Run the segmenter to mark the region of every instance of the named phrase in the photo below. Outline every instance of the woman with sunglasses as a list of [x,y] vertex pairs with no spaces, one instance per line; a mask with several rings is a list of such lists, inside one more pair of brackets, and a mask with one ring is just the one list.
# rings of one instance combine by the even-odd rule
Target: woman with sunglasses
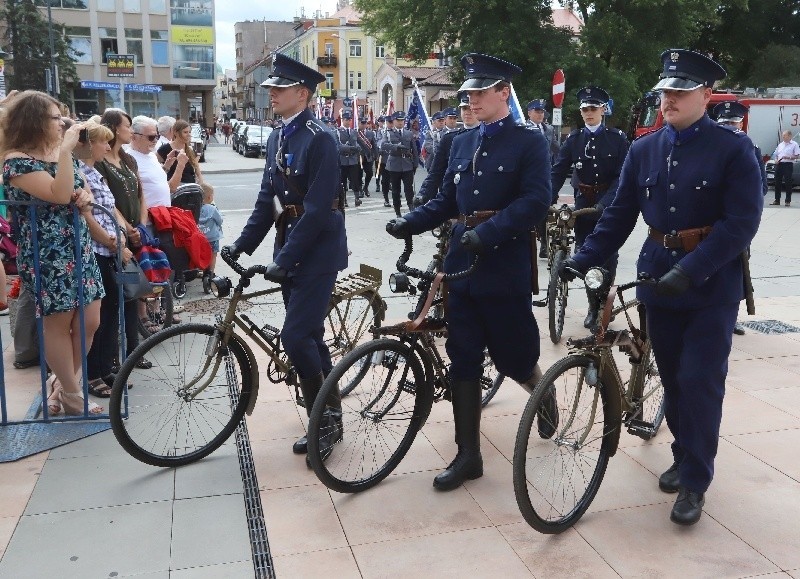
[[[598,212],[594,215],[584,215],[577,217],[575,226],[576,252],[595,227],[603,210],[611,204],[616,194],[623,163],[627,154],[629,144],[623,132],[618,129],[607,127],[603,121],[608,108],[609,94],[599,87],[585,87],[577,92],[581,115],[585,124],[585,128],[572,131],[561,147],[557,160],[552,169],[552,181],[553,203],[557,203],[559,191],[564,184],[570,167],[574,166],[571,182],[575,198],[575,209],[594,207]],[[589,310],[583,324],[585,328],[594,328],[598,318],[598,308],[589,295]],[[613,281],[619,255],[615,253],[603,266],[609,271]]]
[[[180,183],[202,183],[203,179],[197,158],[191,145],[191,127],[189,123],[183,120],[177,120],[173,127],[173,141],[158,148],[157,153],[159,159],[164,165],[170,184],[171,192],[175,190]],[[181,176],[176,183],[173,178],[176,173]]]

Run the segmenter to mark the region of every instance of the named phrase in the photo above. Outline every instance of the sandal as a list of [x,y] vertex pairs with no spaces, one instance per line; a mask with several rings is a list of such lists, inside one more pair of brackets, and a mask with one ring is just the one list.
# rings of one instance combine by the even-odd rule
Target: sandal
[[54,373],[47,380],[47,386],[50,392],[46,401],[49,415],[59,415],[62,411],[62,407],[59,395],[62,390],[61,385]]
[[153,322],[150,318],[144,317],[140,318],[141,323],[144,327],[147,332],[152,334],[160,330],[161,328],[157,323]]
[[[84,413],[84,399],[82,393],[79,392],[69,393],[59,389],[59,397],[64,409],[65,415],[70,416],[82,416]],[[97,415],[104,412],[104,408],[90,400],[88,403],[88,413],[91,415]]]
[[88,386],[88,390],[91,395],[100,398],[110,398],[112,389],[103,379],[97,378],[89,381]]
[[141,357],[136,361],[135,366],[136,368],[141,369],[148,370],[146,369],[151,369],[153,366],[152,362],[151,362],[143,357]]
[[[113,387],[114,383],[116,379],[116,374],[118,374],[118,369],[117,372],[113,372],[110,374],[100,379],[108,386],[110,392]],[[133,388],[133,384],[128,382],[127,387],[129,389]]]

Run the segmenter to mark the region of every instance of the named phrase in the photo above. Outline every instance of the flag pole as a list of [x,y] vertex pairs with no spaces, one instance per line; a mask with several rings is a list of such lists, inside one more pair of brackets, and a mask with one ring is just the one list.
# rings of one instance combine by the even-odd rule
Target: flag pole
[[521,106],[516,94],[513,84],[510,84],[511,98],[510,106],[512,114],[515,120],[519,124],[525,124],[525,118]]
[[427,112],[426,104],[423,99],[415,78],[412,78],[412,81],[415,93],[416,93],[420,103],[420,106],[422,110],[422,114],[424,114],[429,130],[432,126],[429,116]]

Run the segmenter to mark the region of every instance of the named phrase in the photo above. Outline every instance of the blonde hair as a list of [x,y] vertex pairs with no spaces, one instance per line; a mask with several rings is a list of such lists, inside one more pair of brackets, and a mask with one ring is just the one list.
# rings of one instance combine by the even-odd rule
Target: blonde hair
[[[184,144],[184,152],[188,157],[190,162],[195,170],[195,174],[199,173],[199,167],[197,157],[191,145],[191,141]],[[173,140],[187,127],[191,129],[191,124],[184,120],[180,119],[175,122],[172,128],[173,132]]]
[[213,198],[214,194],[214,190],[213,186],[205,182],[199,184],[203,191],[203,202],[210,203]]

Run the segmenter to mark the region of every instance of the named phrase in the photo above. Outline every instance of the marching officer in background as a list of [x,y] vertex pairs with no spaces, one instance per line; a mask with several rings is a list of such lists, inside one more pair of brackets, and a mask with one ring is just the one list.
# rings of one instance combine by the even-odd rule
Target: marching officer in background
[[[324,379],[332,367],[330,353],[323,339],[325,316],[338,272],[348,267],[347,244],[343,214],[338,209],[339,178],[337,143],[307,107],[317,87],[326,78],[309,67],[278,53],[275,58],[273,72],[262,85],[269,87],[272,107],[284,119],[284,127],[271,133],[267,145],[266,163],[261,187],[254,210],[238,239],[226,249],[237,258],[242,252],[252,255],[274,224],[276,232],[272,263],[267,266],[266,279],[281,284],[286,313],[281,335],[282,344],[299,376],[299,383],[309,416]],[[332,396],[324,419],[327,425],[323,448],[330,448],[341,436],[341,401],[339,396]],[[297,454],[306,453],[306,436],[295,442],[293,449]]]
[[357,131],[352,128],[353,120],[353,113],[345,109],[342,113],[342,127],[339,127],[337,132],[338,140],[340,173],[341,181],[345,194],[345,207],[347,207],[346,196],[348,185],[354,191],[355,207],[361,205],[361,175],[360,158],[362,150],[358,140]]
[[383,120],[384,125],[378,132],[376,136],[376,140],[379,149],[378,158],[378,175],[376,179],[376,183],[377,191],[383,192],[384,202],[384,207],[392,207],[389,199],[389,195],[391,191],[391,175],[387,169],[388,153],[383,147],[383,143],[387,142],[389,132],[392,130],[392,121],[391,116],[383,116],[378,118]]
[[373,168],[378,148],[374,131],[371,127],[367,117],[361,119],[360,124],[360,128],[358,131],[358,138],[361,149],[361,166],[363,173],[363,186],[361,192],[362,196],[370,197],[369,185],[373,177]]
[[407,205],[411,210],[414,196],[413,185],[413,179],[418,163],[418,154],[412,131],[404,128],[404,124],[406,116],[404,111],[396,111],[393,116],[394,128],[388,130],[386,136],[381,145],[381,149],[388,154],[386,168],[390,175],[392,198],[394,209],[397,216],[402,215],[400,210],[401,204],[400,195],[401,181],[404,191]]
[[456,131],[451,131],[441,137],[437,146],[436,155],[425,179],[422,184],[418,193],[415,197],[415,206],[419,206],[429,201],[437,195],[442,185],[453,140],[457,134],[469,129],[476,128],[479,123],[469,105],[469,95],[467,91],[460,91],[458,95],[460,108],[464,127]]
[[[577,92],[581,115],[585,124],[585,128],[573,130],[562,145],[557,160],[552,169],[553,204],[557,202],[558,194],[566,179],[570,166],[574,166],[571,182],[574,192],[576,209],[595,207],[597,215],[584,215],[577,218],[575,224],[576,248],[580,247],[586,238],[593,230],[604,209],[610,205],[616,194],[622,167],[629,145],[624,133],[617,128],[608,128],[602,121],[610,95],[599,87],[585,87]],[[585,328],[593,328],[597,325],[599,307],[589,293],[589,309],[583,324]],[[614,253],[604,265],[613,278],[617,268],[618,254]]]
[[636,140],[627,156],[616,197],[575,257],[566,261],[559,273],[566,279],[571,278],[568,267],[579,271],[602,264],[621,247],[634,228],[640,212],[649,228],[636,268],[658,280],[654,286],[639,286],[636,296],[646,305],[647,329],[664,389],[665,418],[674,438],[672,448],[674,463],[658,480],[662,492],[679,492],[671,513],[671,521],[688,526],[701,518],[704,495],[713,477],[733,329],[744,292],[742,254],[758,230],[763,204],[761,176],[750,139],[743,133],[722,128],[705,114],[714,82],[726,77],[725,69],[704,55],[687,50],[670,49],[662,53],[663,71],[653,90],[661,91],[661,109],[666,126]]
[[[546,142],[541,134],[516,124],[508,109],[511,77],[522,72],[519,67],[495,57],[479,54],[466,54],[461,61],[467,76],[460,90],[468,91],[470,104],[481,124],[454,137],[441,192],[430,202],[387,224],[387,231],[398,239],[430,230],[449,219],[455,219],[449,250],[444,262],[444,272],[451,273],[467,270],[479,255],[476,271],[471,276],[448,285],[448,335],[446,347],[451,362],[452,400],[458,454],[446,470],[434,478],[434,488],[450,491],[466,481],[483,475],[483,464],[480,451],[481,379],[484,348],[488,350],[499,372],[511,377],[531,390],[541,377],[537,362],[539,355],[539,331],[531,309],[532,282],[530,224],[542,220],[550,203],[549,157]],[[543,431],[539,420],[540,434],[549,437],[555,430]]]
[[[747,106],[735,101],[728,101],[717,104],[712,110],[712,114],[720,125],[735,131],[741,131],[744,118],[749,110]],[[766,196],[768,189],[768,183],[766,173],[765,166],[760,148],[753,142],[753,151],[761,171],[762,195]],[[734,327],[734,334],[739,335],[744,335],[745,331],[744,326],[737,322]]]
[[423,146],[425,166],[426,171],[430,171],[431,166],[437,149],[440,136],[441,129],[444,125],[443,117],[441,112],[436,112],[431,117],[432,126],[427,129]]
[[458,112],[455,108],[451,107],[443,110],[444,120],[444,127],[442,131],[442,137],[450,132],[454,132],[459,130],[458,123]]
[[[545,99],[535,99],[528,103],[527,108],[528,120],[526,124],[537,130],[541,131],[547,142],[551,157],[551,164],[554,162],[560,150],[555,138],[555,131],[553,127],[545,122],[546,104]],[[547,217],[543,221],[538,224],[536,229],[540,242],[539,257],[545,259],[548,257],[548,244],[546,234],[546,229]]]

